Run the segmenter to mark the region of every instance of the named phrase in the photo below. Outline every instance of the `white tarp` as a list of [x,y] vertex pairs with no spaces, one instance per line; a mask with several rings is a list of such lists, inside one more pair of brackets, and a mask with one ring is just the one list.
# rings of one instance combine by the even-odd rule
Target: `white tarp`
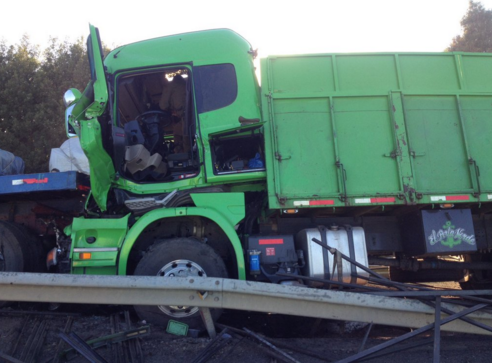
[[80,145],[79,137],[74,137],[65,141],[60,148],[55,148],[51,150],[49,165],[49,171],[52,172],[77,171],[89,175],[89,162]]

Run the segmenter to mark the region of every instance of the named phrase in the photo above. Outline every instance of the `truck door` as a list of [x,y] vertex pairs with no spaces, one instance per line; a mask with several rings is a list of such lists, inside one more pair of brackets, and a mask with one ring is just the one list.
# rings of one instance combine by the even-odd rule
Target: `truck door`
[[87,41],[87,50],[90,64],[91,78],[82,98],[75,105],[72,112],[72,117],[75,118],[80,125],[80,137],[81,145],[85,153],[89,160],[90,166],[91,192],[96,202],[102,211],[106,210],[106,201],[108,192],[111,184],[111,180],[115,173],[111,158],[104,149],[103,145],[101,125],[98,119],[105,111],[108,98],[108,89],[102,56],[102,49],[98,29],[90,24],[90,34]]

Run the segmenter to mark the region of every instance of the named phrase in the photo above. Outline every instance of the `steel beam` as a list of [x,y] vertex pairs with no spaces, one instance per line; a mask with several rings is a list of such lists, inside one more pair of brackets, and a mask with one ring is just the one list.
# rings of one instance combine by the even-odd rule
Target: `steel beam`
[[[304,287],[217,278],[165,278],[154,276],[113,276],[12,273],[0,273],[0,301],[30,301],[72,303],[142,305],[185,305],[276,313],[328,319],[355,321],[415,328],[421,327],[434,322],[435,309],[415,300],[371,295],[344,291],[315,289]],[[460,320],[456,320],[443,326],[441,330],[491,335],[492,333]],[[486,325],[492,326],[492,314],[485,311],[470,313],[469,318]],[[454,313],[462,311],[464,307],[443,303],[442,307]],[[448,315],[442,314],[443,319]]]

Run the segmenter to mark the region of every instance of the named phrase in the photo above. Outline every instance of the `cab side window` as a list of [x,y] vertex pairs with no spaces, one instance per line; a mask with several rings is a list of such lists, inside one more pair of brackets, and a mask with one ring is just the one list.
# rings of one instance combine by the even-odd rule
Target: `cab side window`
[[235,69],[232,64],[218,64],[214,65],[210,65],[194,67],[194,81],[195,85],[197,110],[199,114],[219,109],[227,106],[231,104],[235,101],[238,92],[237,79]]

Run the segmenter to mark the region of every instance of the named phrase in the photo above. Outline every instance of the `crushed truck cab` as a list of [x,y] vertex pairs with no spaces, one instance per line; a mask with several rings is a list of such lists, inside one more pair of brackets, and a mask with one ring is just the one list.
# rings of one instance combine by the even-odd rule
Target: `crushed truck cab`
[[[264,168],[247,168],[247,160],[257,152],[263,153],[261,136],[252,137],[253,144],[245,140],[240,146],[228,140],[234,135],[252,133],[261,134],[259,90],[254,73],[252,49],[248,42],[231,30],[213,30],[153,39],[120,47],[111,52],[102,63],[96,28],[91,27],[91,35],[88,41],[89,56],[93,56],[91,63],[92,80],[83,94],[92,94],[93,102],[84,108],[85,113],[69,115],[68,120],[87,142],[81,142],[85,152],[98,164],[92,173],[93,197],[103,212],[107,207],[107,192],[110,186],[139,194],[155,194],[231,181],[264,180]],[[231,167],[237,159],[245,160],[244,166]],[[112,159],[112,165],[102,165],[100,160],[107,161],[109,155]],[[177,90],[178,78],[183,85]],[[113,97],[108,103],[108,94]]]

